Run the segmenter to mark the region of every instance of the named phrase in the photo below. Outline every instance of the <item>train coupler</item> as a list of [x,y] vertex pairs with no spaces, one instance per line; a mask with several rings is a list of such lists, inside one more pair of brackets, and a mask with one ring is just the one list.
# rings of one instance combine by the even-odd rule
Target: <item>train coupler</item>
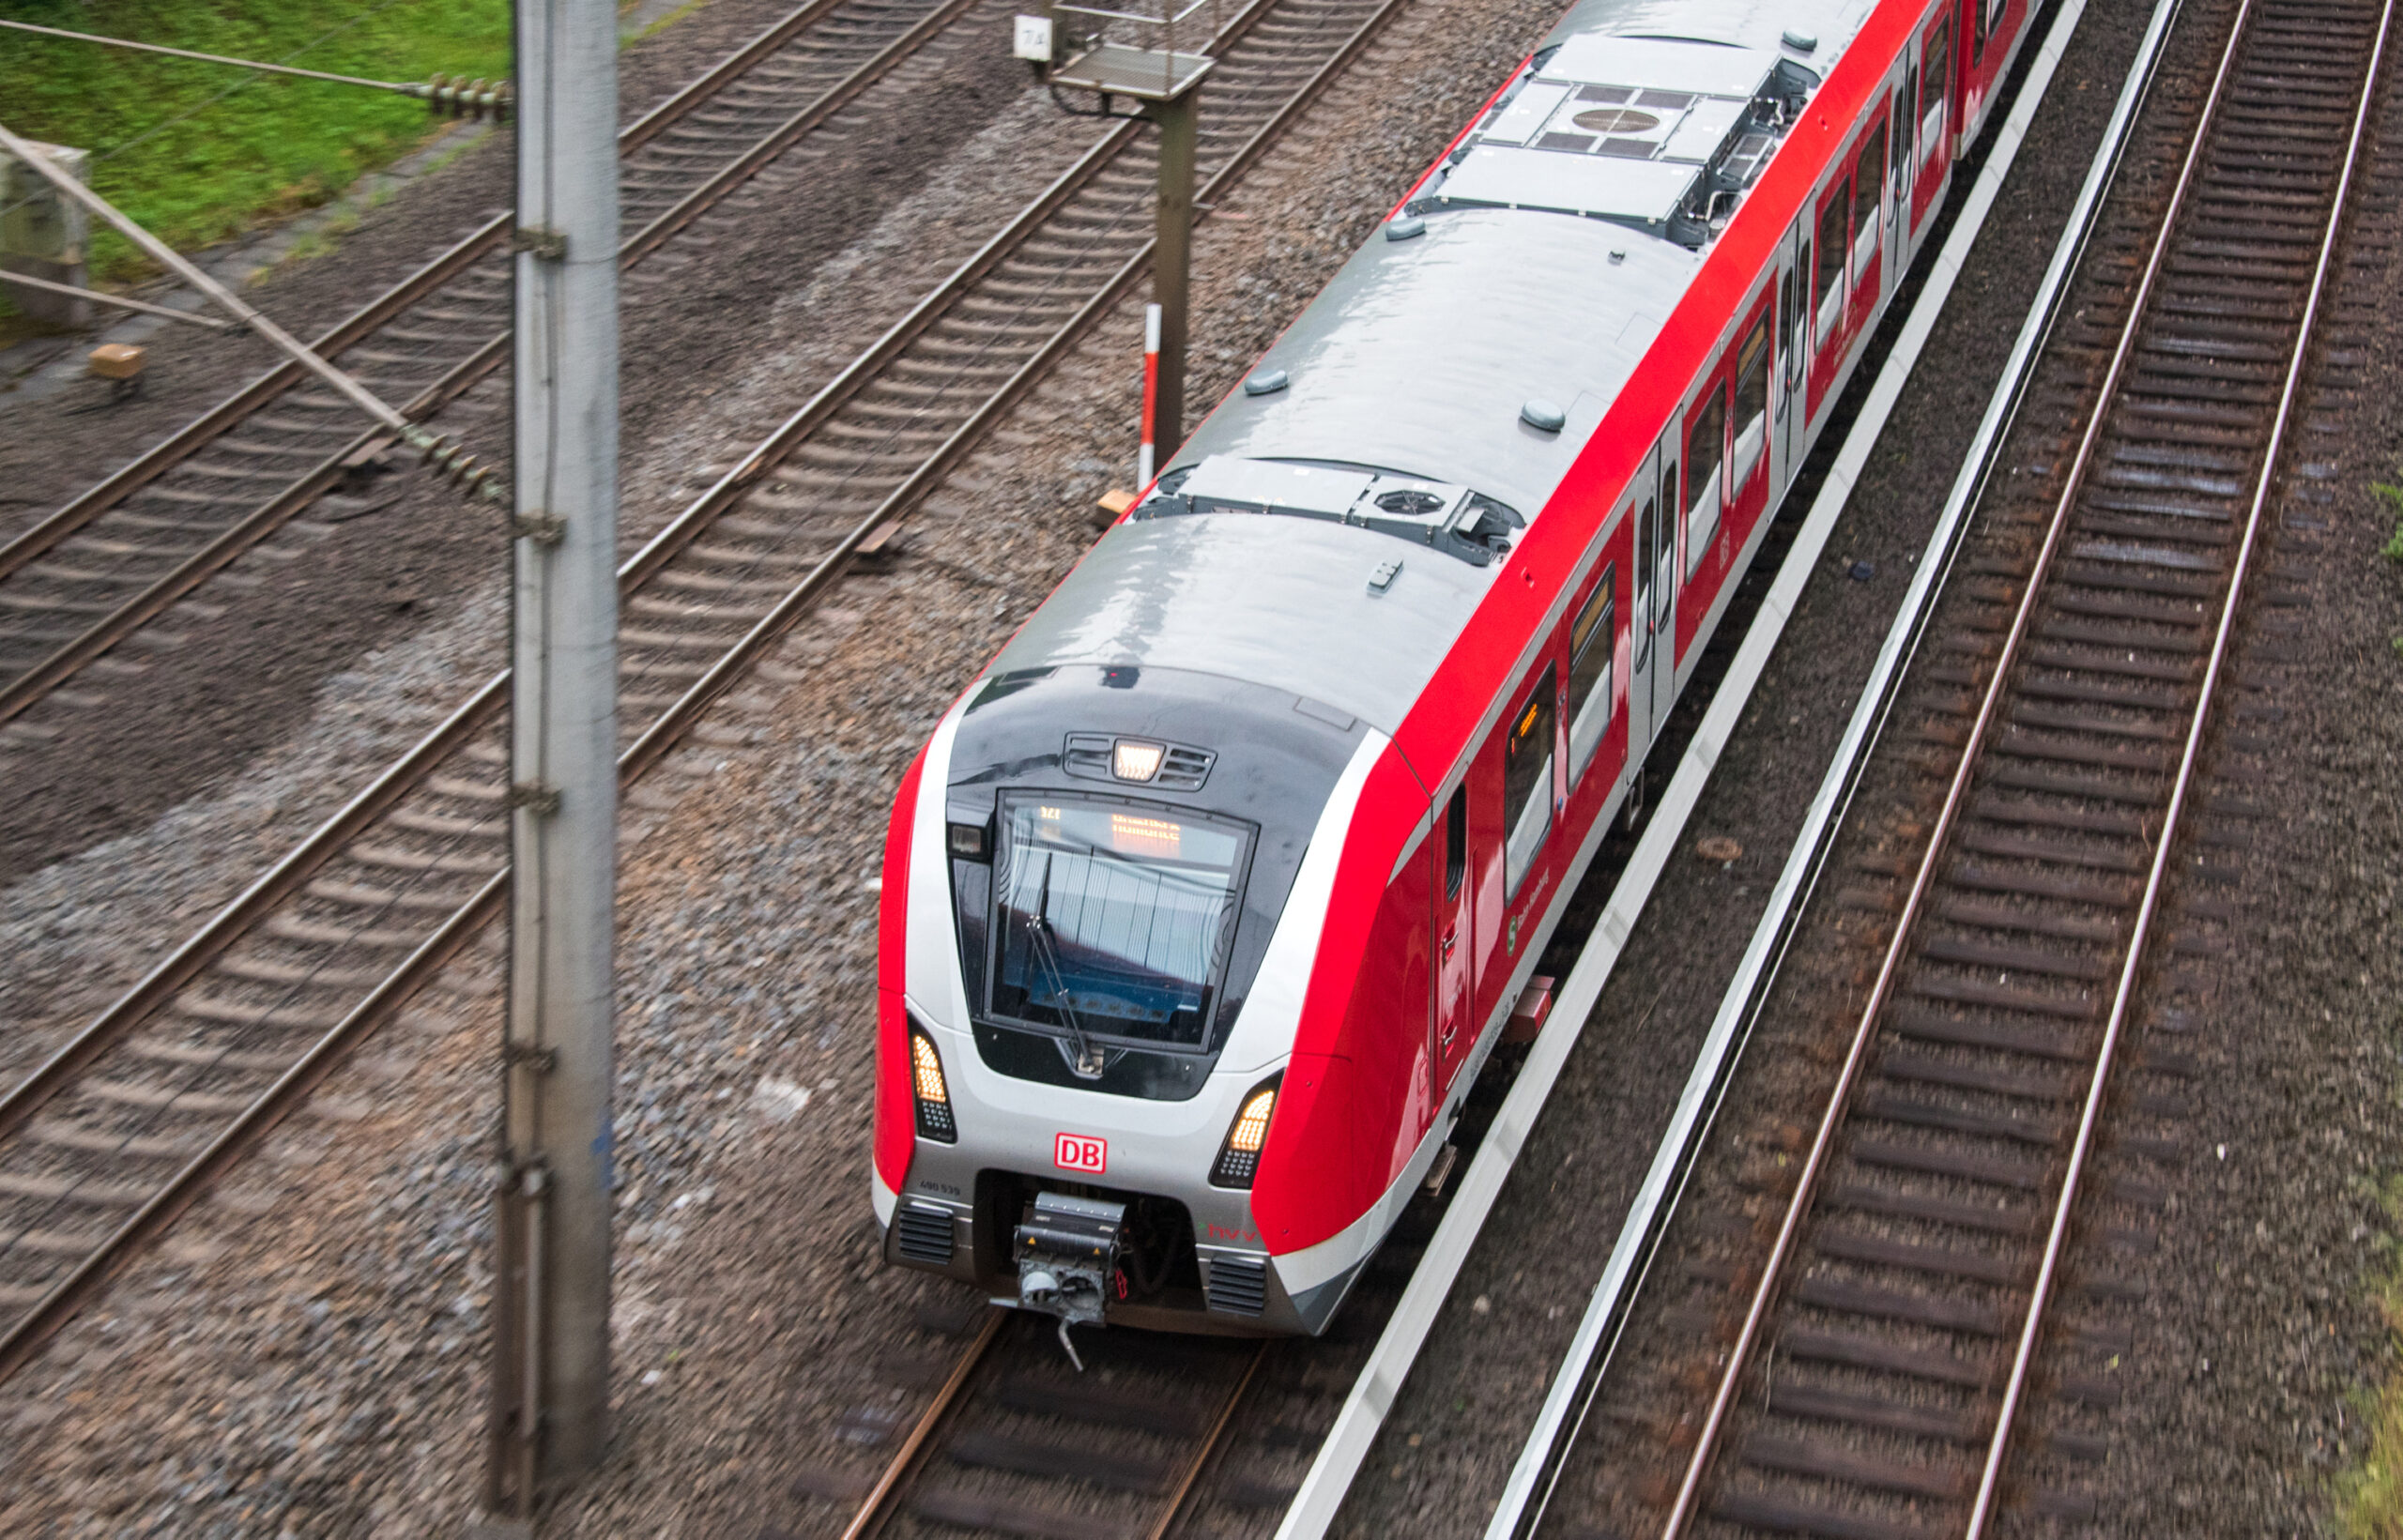
[[1057,1316],[1061,1343],[1080,1373],[1084,1366],[1068,1335],[1071,1324],[1103,1324],[1106,1303],[1118,1284],[1119,1251],[1124,1236],[1125,1204],[1046,1192],[1036,1195],[1031,1218],[1015,1228],[1013,1249],[1018,1269],[1018,1297],[1000,1302]]

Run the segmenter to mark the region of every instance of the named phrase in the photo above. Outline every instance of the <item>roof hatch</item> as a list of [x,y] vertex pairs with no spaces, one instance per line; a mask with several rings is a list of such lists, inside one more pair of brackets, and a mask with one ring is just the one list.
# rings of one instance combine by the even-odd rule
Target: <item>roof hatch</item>
[[1465,487],[1370,468],[1217,455],[1163,477],[1155,495],[1133,511],[1136,520],[1196,513],[1277,514],[1345,524],[1410,541],[1483,568],[1509,549],[1508,535],[1526,523],[1514,510]]
[[1775,52],[1686,39],[1585,35],[1569,39],[1500,105],[1462,155],[1412,205],[1414,211],[1471,206],[1541,209],[1615,221],[1696,246],[1760,171],[1815,77]]

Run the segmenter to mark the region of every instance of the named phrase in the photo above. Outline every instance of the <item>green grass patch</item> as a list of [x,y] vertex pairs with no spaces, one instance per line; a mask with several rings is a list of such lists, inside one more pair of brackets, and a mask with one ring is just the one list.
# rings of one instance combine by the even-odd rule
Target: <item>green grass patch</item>
[[[268,220],[328,202],[360,175],[415,147],[437,126],[424,103],[390,93],[286,78],[21,34],[0,33],[0,119],[18,134],[91,150],[93,188],[147,229],[181,251],[214,245]],[[512,0],[281,0],[269,6],[225,0],[0,0],[0,17],[86,32],[396,82],[417,82],[436,73],[499,78],[509,73]],[[92,242],[95,279],[124,279],[143,272],[146,259],[114,231],[99,230]]]
[[2390,515],[2395,519],[2396,526],[2381,552],[2389,560],[2403,561],[2403,486],[2382,483],[2373,483],[2370,488],[2372,494],[2386,505]]
[[[2403,1376],[2391,1376],[2382,1387],[2359,1396],[2355,1404],[2370,1429],[2371,1442],[2360,1464],[2340,1476],[2337,1488],[2338,1515],[2344,1532],[2360,1540],[2391,1540],[2403,1535]],[[2403,1244],[2391,1236],[2382,1243],[2386,1256],[2382,1275],[2374,1282],[2374,1296],[2386,1321],[2395,1351],[2403,1355]],[[2403,1230],[2403,1177],[2390,1177],[2380,1197],[2391,1222]]]

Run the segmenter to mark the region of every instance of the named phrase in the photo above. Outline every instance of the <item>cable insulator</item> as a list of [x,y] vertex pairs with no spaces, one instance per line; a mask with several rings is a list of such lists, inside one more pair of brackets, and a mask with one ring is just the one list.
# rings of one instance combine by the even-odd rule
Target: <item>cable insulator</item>
[[426,101],[435,115],[480,121],[507,121],[513,114],[514,101],[513,86],[508,81],[489,82],[482,78],[470,79],[437,74],[412,89]]
[[497,498],[505,494],[496,480],[493,468],[480,461],[446,435],[420,433],[410,435],[410,442],[420,450],[421,463],[430,465],[444,479],[464,491]]

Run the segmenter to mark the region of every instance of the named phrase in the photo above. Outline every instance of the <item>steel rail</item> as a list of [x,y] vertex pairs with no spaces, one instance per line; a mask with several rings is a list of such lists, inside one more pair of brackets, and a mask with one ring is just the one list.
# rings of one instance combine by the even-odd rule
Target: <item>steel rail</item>
[[[268,371],[0,548],[0,579],[6,578],[299,382],[303,371],[288,360]],[[493,218],[383,294],[317,336],[309,345],[313,351],[329,358],[356,343],[418,300],[445,284],[507,237],[513,225],[513,213]],[[621,157],[641,147],[716,95],[792,38],[839,7],[845,0],[810,0],[621,130],[618,142]]]
[[[7,1138],[99,1058],[143,1023],[495,718],[507,703],[511,674],[503,669],[132,988],[0,1099],[0,1138]],[[443,922],[436,935],[320,1039],[298,1064],[240,1114],[237,1121],[0,1336],[0,1380],[15,1370],[136,1250],[193,1200],[254,1139],[289,1113],[353,1044],[401,1007],[501,906],[508,877],[506,868]],[[620,785],[630,785],[697,721],[705,708],[828,587],[865,537],[941,480],[933,465],[957,464],[981,435],[1140,274],[1153,248],[1149,241],[933,454],[775,605],[771,619],[753,627],[620,755]],[[864,357],[620,568],[620,592],[629,596],[804,440],[804,419],[813,427],[868,381]],[[1214,194],[1252,163],[1405,2],[1385,0],[1204,185]],[[1020,215],[869,351],[885,363],[980,275],[997,266],[1043,221]],[[1136,126],[1122,125],[1030,206],[1053,212],[1128,140]],[[1284,0],[1253,0],[1211,45],[1228,47]]]
[[1165,1540],[1177,1523],[1212,1456],[1217,1453],[1240,1404],[1268,1355],[1273,1339],[1263,1339],[1171,1493],[1162,1516],[1147,1532],[1146,1540]]
[[[0,689],[0,724],[13,719],[286,524],[366,457],[398,442],[393,429],[378,426],[362,432],[143,589]],[[630,270],[802,138],[865,92],[895,67],[981,0],[944,0],[941,5],[816,99],[782,122],[733,161],[620,246],[620,270]],[[400,407],[400,415],[413,423],[431,418],[508,360],[513,331],[505,328]]]
[[2240,0],[2238,11],[2087,423],[2004,639],[1868,996],[1737,1336],[1726,1349],[1724,1365],[1661,1532],[1662,1540],[1676,1540],[1691,1519],[1726,1421],[1813,1203],[1880,1015],[1902,966],[1909,939],[1979,764],[1981,754],[2078,495],[2163,266],[2251,15],[2253,0]]
[[981,1330],[908,1435],[844,1532],[841,1540],[863,1540],[881,1526],[885,1503],[927,1447],[936,1429],[953,1411],[970,1378],[989,1351],[1010,1312],[994,1305],[988,1308]]
[[[841,1535],[841,1540],[872,1540],[893,1517],[892,1502],[931,1450],[935,1434],[960,1408],[967,1385],[990,1350],[1012,1311],[997,1306],[988,1308],[983,1326],[858,1505]],[[1184,1514],[1212,1457],[1218,1452],[1241,1405],[1274,1344],[1263,1338],[1167,1492],[1160,1515],[1143,1531],[1144,1540],[1166,1540]]]
[[146,1243],[158,1236],[254,1144],[294,1110],[336,1068],[353,1045],[423,986],[502,908],[510,881],[506,871],[494,877],[343,1018],[317,1040],[280,1077],[30,1308],[0,1338],[0,1381],[16,1372],[68,1319]]
[[1967,1524],[1965,1540],[1982,1540],[1993,1509],[2016,1413],[2023,1398],[2119,1045],[2157,910],[2227,655],[2310,346],[2329,272],[2338,245],[2360,151],[2376,92],[2395,0],[2385,0],[2307,297],[2188,729],[2068,1164]]

